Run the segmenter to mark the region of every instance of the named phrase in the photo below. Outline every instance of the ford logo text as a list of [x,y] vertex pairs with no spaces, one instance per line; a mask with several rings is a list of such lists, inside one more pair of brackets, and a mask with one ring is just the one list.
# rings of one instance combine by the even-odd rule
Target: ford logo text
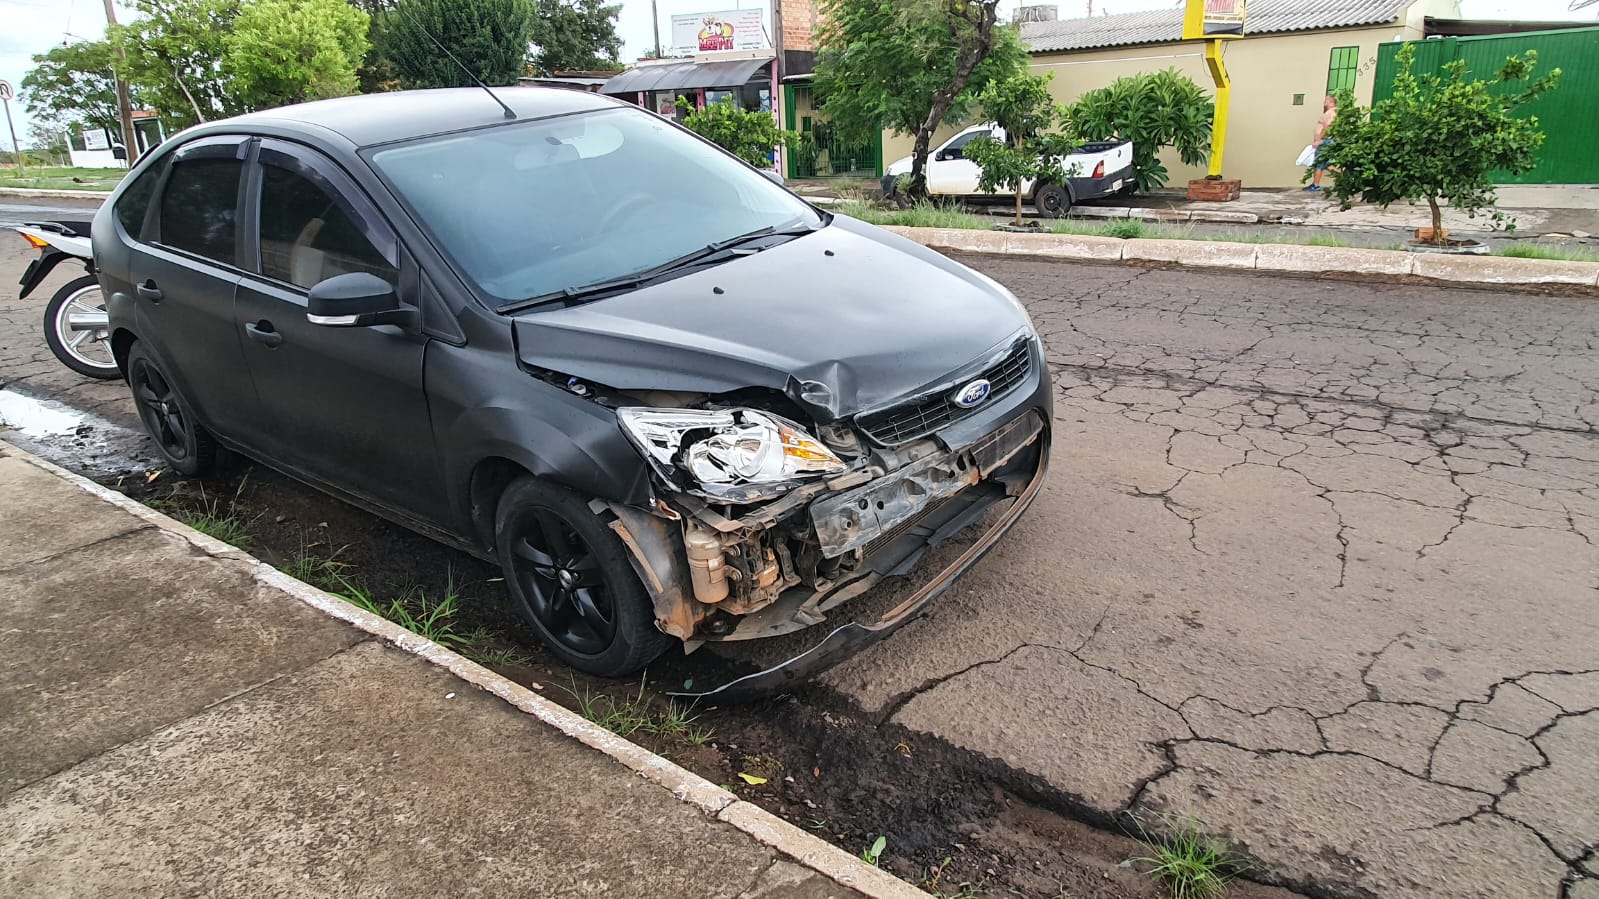
[[953,396],[953,402],[963,408],[971,408],[980,404],[988,398],[992,389],[989,381],[985,379],[979,379],[968,383],[960,388]]

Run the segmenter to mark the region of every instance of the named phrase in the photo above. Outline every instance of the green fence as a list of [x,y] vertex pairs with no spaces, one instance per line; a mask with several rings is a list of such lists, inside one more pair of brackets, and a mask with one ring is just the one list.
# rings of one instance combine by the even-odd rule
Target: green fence
[[[1478,78],[1492,79],[1508,57],[1532,50],[1539,52],[1535,76],[1559,67],[1563,72],[1558,86],[1522,109],[1520,114],[1537,116],[1547,138],[1538,152],[1536,168],[1515,176],[1503,171],[1495,174],[1496,183],[1551,184],[1599,184],[1599,26],[1563,30],[1504,35],[1432,39],[1416,42],[1415,73],[1439,72],[1444,64],[1458,59],[1466,61],[1469,73]],[[1380,45],[1374,87],[1374,103],[1391,95],[1395,70],[1394,59],[1402,43]]]
[[849,141],[841,137],[815,106],[812,88],[805,85],[790,85],[785,88],[785,122],[803,137],[788,153],[788,178],[880,178],[882,173],[882,145],[881,133],[866,141]]

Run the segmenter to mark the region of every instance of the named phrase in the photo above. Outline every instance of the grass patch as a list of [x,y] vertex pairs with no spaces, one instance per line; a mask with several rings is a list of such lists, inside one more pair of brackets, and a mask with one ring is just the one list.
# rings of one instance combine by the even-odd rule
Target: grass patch
[[1147,873],[1162,885],[1172,899],[1217,899],[1225,894],[1227,885],[1244,867],[1213,838],[1205,834],[1201,823],[1191,818],[1168,816],[1161,819],[1165,835],[1153,837],[1137,819],[1138,839],[1148,849],[1149,855],[1129,859],[1127,863],[1141,863],[1149,866]]
[[409,590],[387,601],[377,598],[363,582],[342,572],[335,577],[339,590],[329,590],[354,605],[388,620],[442,646],[456,648],[467,646],[469,642],[468,636],[457,630],[460,600],[452,579],[448,583],[443,598],[433,599],[419,589]]
[[1509,245],[1498,251],[1498,255],[1507,257],[1566,261],[1599,262],[1599,253],[1580,248],[1559,245],[1528,242],[1517,242]]
[[345,547],[332,550],[324,555],[314,551],[315,544],[307,544],[302,536],[301,547],[281,570],[292,577],[328,592],[337,593],[342,586],[341,580],[349,566],[338,559]]
[[108,192],[116,186],[127,171],[121,168],[87,168],[30,166],[21,174],[14,168],[0,169],[0,187],[99,191]]
[[523,666],[533,664],[530,656],[490,629],[481,627],[465,633],[459,631],[460,600],[452,578],[448,580],[443,599],[434,601],[417,589],[407,590],[398,597],[385,601],[377,598],[371,588],[351,571],[351,566],[339,558],[347,547],[340,547],[324,553],[316,550],[317,543],[306,543],[302,537],[301,547],[280,570],[294,578],[341,597],[350,603],[461,653],[474,662],[492,668]]
[[1141,239],[1147,236],[1147,228],[1142,220],[1129,218],[1112,220],[1105,223],[1101,228],[1101,232],[1104,236],[1124,239]]
[[203,486],[199,487],[198,502],[190,504],[174,496],[150,501],[151,507],[212,538],[242,549],[248,549],[252,542],[248,529],[255,519],[245,517],[237,508],[239,498],[246,486],[242,480],[233,496],[225,500],[221,497],[208,497]]
[[478,664],[489,668],[524,667],[532,663],[531,657],[518,649],[502,647],[484,647],[472,639],[461,652],[465,657]]
[[[1201,233],[1189,224],[1151,223],[1135,218],[1121,218],[1099,222],[1065,219],[1044,222],[1042,226],[1048,233],[1068,235],[1139,239],[1200,240],[1235,243],[1300,245],[1324,247],[1349,247],[1348,241],[1335,234],[1323,232],[1302,236],[1259,228],[1251,231],[1219,230],[1213,233]],[[957,206],[923,202],[904,210],[886,209],[863,200],[851,200],[832,207],[834,211],[877,225],[991,230],[998,219],[968,212]],[[1520,254],[1506,251],[1505,255],[1531,255],[1538,252],[1552,252],[1569,254],[1537,257],[1599,261],[1599,255],[1540,245],[1531,245],[1537,248]],[[1403,250],[1403,244],[1395,243],[1381,248]]]
[[923,201],[907,209],[884,209],[856,199],[832,207],[834,211],[880,226],[926,227],[988,230],[995,221],[989,218],[968,212],[958,205],[944,205]]
[[587,720],[623,737],[641,733],[669,739],[685,745],[705,745],[715,733],[711,728],[698,726],[698,716],[693,714],[690,707],[679,706],[675,701],[669,703],[664,711],[655,711],[645,694],[646,682],[642,679],[636,695],[619,699],[602,692],[596,692],[587,686],[563,688],[574,699],[577,711]]

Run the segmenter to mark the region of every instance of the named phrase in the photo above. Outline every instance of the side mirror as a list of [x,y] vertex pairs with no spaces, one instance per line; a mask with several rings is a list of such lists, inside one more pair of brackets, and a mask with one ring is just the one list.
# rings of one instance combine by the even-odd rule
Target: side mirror
[[415,326],[416,312],[401,305],[393,285],[370,273],[356,272],[336,276],[317,283],[308,291],[307,320],[317,325],[340,327],[360,327],[387,324],[409,327]]
[[760,173],[780,187],[786,186],[785,178],[778,172],[774,170],[767,170],[763,169]]

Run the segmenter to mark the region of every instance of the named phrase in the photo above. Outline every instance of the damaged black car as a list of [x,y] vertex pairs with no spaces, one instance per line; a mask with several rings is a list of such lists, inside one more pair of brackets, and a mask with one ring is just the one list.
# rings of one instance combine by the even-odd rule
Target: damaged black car
[[[1038,492],[1047,466],[1052,394],[1039,340],[1019,302],[996,282],[901,237],[810,205],[739,160],[658,115],[589,93],[525,88],[384,93],[281,108],[194,127],[147,155],[100,211],[92,232],[115,358],[157,451],[179,473],[202,476],[226,447],[503,567],[511,602],[557,657],[582,670],[611,677],[637,670],[669,649],[815,630],[812,648],[723,687],[723,696],[762,691],[824,668],[910,619],[1001,538]],[[862,621],[848,609],[883,580],[912,573],[921,580],[888,610]],[[965,548],[927,572],[916,562],[958,533]]]

